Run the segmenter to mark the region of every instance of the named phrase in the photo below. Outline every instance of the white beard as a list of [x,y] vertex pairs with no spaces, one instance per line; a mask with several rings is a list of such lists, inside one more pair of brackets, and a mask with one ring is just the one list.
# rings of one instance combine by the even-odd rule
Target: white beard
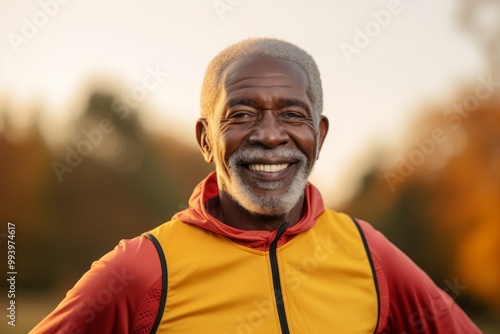
[[[312,164],[308,167],[307,158],[299,149],[286,149],[282,147],[272,149],[267,149],[257,148],[236,150],[229,158],[229,176],[223,173],[219,176],[221,180],[221,188],[226,192],[242,207],[248,211],[258,215],[273,216],[282,216],[289,212],[297,203],[303,195],[312,169]],[[268,158],[270,157],[279,157],[296,160],[298,168],[295,176],[291,184],[282,196],[269,195],[265,194],[261,196],[256,195],[244,181],[239,172],[241,167],[239,163],[243,160],[259,158]],[[273,181],[253,180],[261,189],[268,190],[276,190],[284,186],[285,181]]]

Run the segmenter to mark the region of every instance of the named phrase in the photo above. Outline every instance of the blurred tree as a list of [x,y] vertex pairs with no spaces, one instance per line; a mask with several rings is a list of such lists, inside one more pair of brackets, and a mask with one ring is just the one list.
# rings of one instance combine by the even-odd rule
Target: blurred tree
[[[194,187],[212,169],[202,159],[197,149],[181,144],[173,138],[175,134],[163,137],[153,136],[145,132],[138,120],[137,111],[131,110],[126,117],[116,112],[115,105],[116,97],[95,91],[90,97],[88,104],[81,118],[77,121],[75,135],[70,146],[78,149],[82,142],[94,139],[91,153],[69,174],[65,174],[64,181],[57,185],[55,193],[58,209],[65,223],[64,232],[64,258],[61,262],[65,272],[71,272],[78,276],[88,269],[89,261],[97,259],[117,244],[120,239],[134,237],[170,219],[174,213],[186,207],[189,196]],[[74,262],[75,254],[82,254],[83,261]],[[108,127],[101,127],[105,121]]]
[[[426,271],[437,284],[446,289],[463,307],[486,310],[500,320],[500,211],[500,94],[499,90],[500,74],[500,2],[488,0],[461,0],[460,20],[464,27],[470,31],[483,50],[490,72],[476,86],[464,91],[444,113],[440,110],[433,110],[413,126],[409,135],[413,142],[399,158],[398,165],[389,170],[384,170],[382,157],[364,177],[362,186],[355,197],[342,208],[352,214],[366,219],[374,224]],[[464,291],[453,291],[446,282],[466,286]]]
[[185,145],[174,138],[182,134],[173,132],[165,136],[152,135],[146,132],[138,120],[138,111],[132,109],[124,118],[113,105],[118,98],[110,94],[96,91],[90,94],[82,116],[76,121],[71,139],[57,148],[49,148],[35,126],[21,135],[21,131],[10,124],[7,111],[0,113],[4,119],[0,135],[0,182],[2,189],[0,200],[1,219],[5,222],[9,220],[17,223],[19,267],[19,287],[44,288],[57,286],[64,292],[89,268],[91,262],[112,249],[120,239],[134,237],[170,219],[174,213],[187,207],[189,197],[195,185],[211,171],[212,167],[204,162],[198,149]]
[[[341,209],[353,215],[366,219],[377,227],[426,271],[437,284],[446,289],[464,307],[480,306],[494,314],[500,314],[500,210],[500,107],[496,102],[496,96],[483,103],[459,123],[447,123],[442,115],[436,112],[431,113],[412,129],[409,137],[415,139],[400,157],[396,167],[384,171],[382,165],[377,163],[364,177],[362,186],[355,197]],[[448,285],[456,280],[461,285],[467,286],[464,291],[451,291]],[[432,141],[432,133],[437,130],[442,131],[441,142]],[[398,177],[397,182],[389,176]],[[471,96],[471,92],[462,96]]]

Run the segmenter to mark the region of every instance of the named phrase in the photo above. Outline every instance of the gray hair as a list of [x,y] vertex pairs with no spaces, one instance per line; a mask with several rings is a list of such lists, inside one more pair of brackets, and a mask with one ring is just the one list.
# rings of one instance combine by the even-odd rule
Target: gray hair
[[312,100],[314,110],[317,116],[322,115],[323,103],[323,95],[320,74],[317,65],[312,57],[304,50],[293,44],[283,40],[268,38],[250,38],[229,46],[222,51],[210,62],[205,73],[201,91],[201,116],[205,118],[211,115],[220,95],[220,82],[222,73],[229,65],[238,60],[246,57],[258,55],[263,56],[269,56],[284,59],[295,63],[304,69],[308,76],[309,84],[308,96]]

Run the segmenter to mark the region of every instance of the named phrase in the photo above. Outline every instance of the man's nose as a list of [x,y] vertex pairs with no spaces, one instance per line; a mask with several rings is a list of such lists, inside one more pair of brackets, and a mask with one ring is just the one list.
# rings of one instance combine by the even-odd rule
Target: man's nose
[[260,116],[258,122],[256,122],[255,127],[250,136],[249,139],[250,144],[259,144],[267,148],[273,148],[279,145],[286,144],[290,139],[288,134],[284,128],[283,123],[281,122],[277,113],[270,110],[264,110]]

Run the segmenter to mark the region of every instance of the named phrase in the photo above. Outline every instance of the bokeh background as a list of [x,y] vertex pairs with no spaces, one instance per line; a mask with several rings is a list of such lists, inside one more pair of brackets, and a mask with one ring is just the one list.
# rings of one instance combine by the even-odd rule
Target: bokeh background
[[[131,238],[154,227],[186,207],[192,189],[214,167],[204,163],[196,145],[193,126],[199,114],[199,92],[205,67],[212,57],[225,46],[245,38],[259,36],[283,38],[308,50],[319,64],[324,86],[326,115],[330,120],[330,132],[311,180],[321,190],[328,207],[368,220],[404,251],[462,306],[485,333],[500,333],[500,0],[385,0],[331,1],[239,0],[159,1],[1,0],[0,9],[0,238],[2,278],[7,273],[6,244],[7,222],[16,223],[17,315],[16,327],[7,326],[5,314],[0,316],[0,333],[26,333],[56,306],[65,294],[94,261],[113,248],[121,239]],[[0,282],[0,310],[7,307],[7,287],[3,278]]]

